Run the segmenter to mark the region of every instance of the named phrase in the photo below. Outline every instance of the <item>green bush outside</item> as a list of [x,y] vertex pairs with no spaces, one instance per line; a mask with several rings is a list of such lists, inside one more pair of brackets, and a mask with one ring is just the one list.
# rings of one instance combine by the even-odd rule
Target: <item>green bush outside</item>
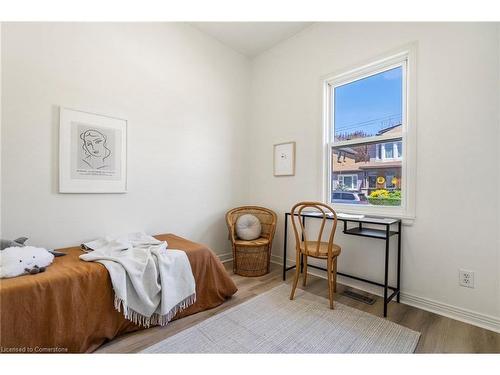
[[379,189],[374,191],[368,196],[368,202],[374,205],[393,206],[401,206],[401,191],[399,190],[390,191],[383,189]]

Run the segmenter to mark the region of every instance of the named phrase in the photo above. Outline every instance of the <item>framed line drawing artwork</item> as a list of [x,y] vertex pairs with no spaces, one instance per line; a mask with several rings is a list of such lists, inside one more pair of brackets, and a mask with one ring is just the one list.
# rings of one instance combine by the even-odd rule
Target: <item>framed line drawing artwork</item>
[[122,119],[60,107],[59,149],[59,193],[126,193],[127,158],[127,121]]
[[274,146],[274,176],[291,176],[295,175],[295,154],[296,142],[287,142],[286,143],[276,144]]

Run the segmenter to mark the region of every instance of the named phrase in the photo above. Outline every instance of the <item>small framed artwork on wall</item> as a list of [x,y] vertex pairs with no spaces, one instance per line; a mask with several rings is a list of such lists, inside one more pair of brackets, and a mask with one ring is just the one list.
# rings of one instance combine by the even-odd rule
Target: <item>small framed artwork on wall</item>
[[59,153],[59,193],[126,193],[127,155],[127,121],[122,119],[60,107]]
[[291,176],[295,175],[295,152],[296,142],[285,142],[287,143],[274,144],[274,176]]

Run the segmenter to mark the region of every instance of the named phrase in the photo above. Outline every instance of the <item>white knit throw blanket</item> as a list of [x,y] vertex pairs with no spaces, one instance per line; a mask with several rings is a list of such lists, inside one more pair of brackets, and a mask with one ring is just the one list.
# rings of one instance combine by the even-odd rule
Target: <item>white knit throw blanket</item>
[[177,313],[194,303],[196,299],[195,281],[188,258],[184,251],[167,249],[167,243],[156,239],[143,233],[134,233],[123,236],[107,237],[82,244],[82,248],[89,252],[80,256],[81,260],[99,262],[107,268],[110,276],[115,294],[115,308],[119,311],[123,311],[125,318],[139,325],[147,327],[151,325],[166,325]]

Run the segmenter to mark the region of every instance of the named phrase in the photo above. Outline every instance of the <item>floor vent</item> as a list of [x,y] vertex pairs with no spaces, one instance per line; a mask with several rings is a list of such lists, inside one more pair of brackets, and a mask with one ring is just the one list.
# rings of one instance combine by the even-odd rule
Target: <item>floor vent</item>
[[375,303],[375,299],[373,298],[368,297],[359,293],[350,290],[346,290],[341,294],[352,299],[371,305]]

